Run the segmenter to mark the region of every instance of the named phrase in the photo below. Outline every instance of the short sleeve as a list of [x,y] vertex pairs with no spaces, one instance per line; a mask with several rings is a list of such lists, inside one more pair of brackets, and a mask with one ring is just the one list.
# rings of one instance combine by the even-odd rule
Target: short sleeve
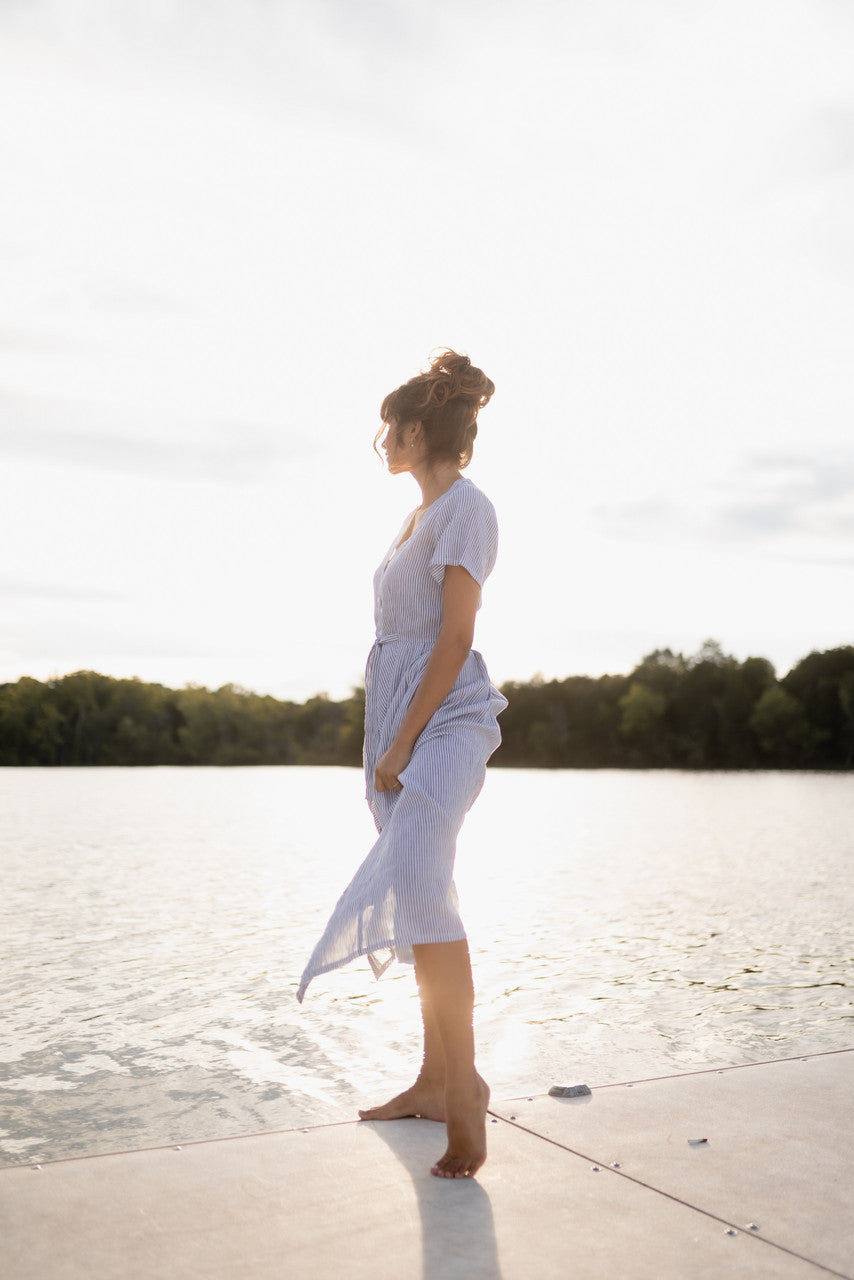
[[448,512],[442,511],[443,522],[437,534],[437,539],[430,563],[430,572],[437,583],[443,583],[445,566],[462,566],[482,586],[494,567],[497,555],[498,535],[497,517],[491,503],[474,485],[469,484],[447,505]]

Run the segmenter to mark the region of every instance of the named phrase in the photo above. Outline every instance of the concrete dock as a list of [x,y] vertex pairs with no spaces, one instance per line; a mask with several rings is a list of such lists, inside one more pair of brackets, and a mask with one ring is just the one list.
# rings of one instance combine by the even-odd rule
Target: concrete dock
[[5,1280],[227,1280],[373,1279],[388,1272],[403,1280],[583,1280],[604,1277],[633,1280],[854,1277],[854,1049],[786,1060],[592,1088],[590,1097],[533,1097],[493,1103],[488,1126],[489,1161],[476,1180],[446,1181],[430,1177],[429,1165],[444,1150],[444,1128],[430,1121],[358,1122],[9,1168],[0,1172],[0,1276]]

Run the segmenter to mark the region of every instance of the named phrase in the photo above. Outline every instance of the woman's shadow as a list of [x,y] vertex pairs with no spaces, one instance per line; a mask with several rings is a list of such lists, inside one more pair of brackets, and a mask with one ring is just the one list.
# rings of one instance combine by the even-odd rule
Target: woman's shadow
[[383,1140],[409,1174],[416,1194],[421,1224],[422,1264],[422,1280],[442,1280],[449,1275],[449,1261],[453,1262],[453,1274],[466,1275],[467,1280],[502,1280],[491,1202],[488,1195],[476,1179],[443,1179],[432,1176],[429,1169],[444,1141],[444,1126],[434,1121],[413,1119],[378,1122],[361,1121]]

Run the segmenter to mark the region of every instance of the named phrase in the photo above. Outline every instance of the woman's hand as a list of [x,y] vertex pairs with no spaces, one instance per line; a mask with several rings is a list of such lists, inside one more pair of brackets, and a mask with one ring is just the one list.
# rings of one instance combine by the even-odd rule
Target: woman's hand
[[376,765],[374,785],[377,791],[394,791],[402,789],[399,775],[410,762],[416,742],[434,713],[452,688],[470,652],[480,591],[477,581],[461,566],[446,566],[443,589],[442,620],[438,636],[412,700],[403,717],[395,739]]
[[403,788],[398,776],[410,762],[416,741],[453,686],[471,649],[476,613],[480,596],[480,586],[463,566],[446,566],[443,587],[442,621],[438,635],[418,686],[402,720],[395,739],[376,765],[374,785],[377,791],[395,791]]
[[410,761],[412,754],[412,747],[401,746],[393,741],[390,747],[379,759],[375,768],[375,787],[377,791],[394,791],[402,789],[399,775]]

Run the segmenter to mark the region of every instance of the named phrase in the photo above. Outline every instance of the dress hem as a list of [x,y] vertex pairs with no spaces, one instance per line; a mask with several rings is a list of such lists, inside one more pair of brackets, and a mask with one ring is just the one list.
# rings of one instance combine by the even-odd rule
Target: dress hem
[[[345,958],[331,962],[319,968],[308,977],[303,976],[296,993],[297,1002],[302,1004],[309,985],[316,978],[344,967],[356,960],[366,957],[377,982],[396,959],[401,963],[414,964],[411,947],[421,945],[434,945],[468,940],[464,931],[459,937],[434,939],[395,944],[393,940],[384,941],[374,946],[370,950],[360,949]],[[382,952],[388,952],[388,959],[377,959]]]

